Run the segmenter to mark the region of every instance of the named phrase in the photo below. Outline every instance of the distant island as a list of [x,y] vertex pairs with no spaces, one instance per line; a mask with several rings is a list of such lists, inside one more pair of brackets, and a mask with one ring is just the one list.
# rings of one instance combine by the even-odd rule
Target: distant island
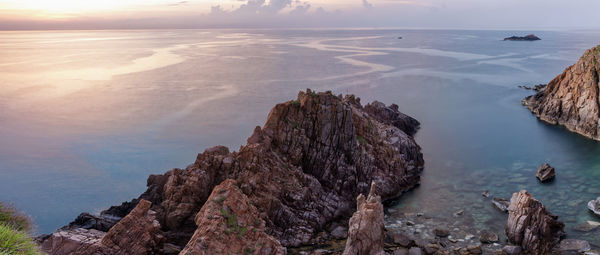
[[504,41],[532,41],[541,40],[540,38],[533,34],[530,34],[523,37],[516,36],[512,36],[510,37],[504,38]]

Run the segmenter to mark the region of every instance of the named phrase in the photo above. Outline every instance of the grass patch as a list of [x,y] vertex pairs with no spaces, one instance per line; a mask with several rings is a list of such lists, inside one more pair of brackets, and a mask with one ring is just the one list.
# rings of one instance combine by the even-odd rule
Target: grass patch
[[31,229],[31,224],[29,218],[19,213],[13,208],[0,204],[0,254],[5,255],[19,254],[28,255],[36,255],[41,254],[38,250],[34,242],[28,233]]

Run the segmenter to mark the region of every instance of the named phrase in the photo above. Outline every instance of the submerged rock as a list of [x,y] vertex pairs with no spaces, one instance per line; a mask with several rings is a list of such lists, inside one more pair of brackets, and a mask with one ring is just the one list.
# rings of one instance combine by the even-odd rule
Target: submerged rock
[[489,231],[483,231],[481,234],[479,239],[481,243],[494,243],[499,241],[499,238],[497,234]]
[[579,253],[583,253],[591,250],[591,247],[588,241],[583,240],[571,239],[565,239],[560,242],[560,251],[562,252],[566,252],[571,251]]
[[537,171],[536,176],[541,182],[547,182],[555,178],[555,169],[548,164],[546,162],[539,167]]
[[524,190],[513,194],[511,199],[509,209],[508,207],[509,214],[505,230],[509,242],[520,246],[526,251],[534,255],[550,254],[556,247],[559,244],[560,238],[564,233],[564,224],[557,220],[558,217],[548,212],[545,207],[530,194]]
[[505,38],[504,37],[504,41],[532,41],[541,40],[541,39],[533,34],[531,34],[521,37],[517,36],[513,36]]
[[433,230],[435,236],[440,237],[446,237],[450,235],[450,231],[448,229],[440,228],[435,228],[434,231]]
[[349,230],[347,242],[343,254],[346,255],[358,255],[362,254],[385,255],[383,248],[384,242],[384,233],[385,229],[384,224],[384,217],[383,206],[381,202],[381,198],[375,194],[375,183],[373,183],[370,192],[366,199],[361,193],[357,199],[357,210],[350,219],[349,224]]
[[521,102],[532,111],[539,119],[549,123],[564,126],[571,131],[578,133],[593,139],[600,140],[600,130],[599,126],[600,120],[599,76],[600,68],[600,46],[586,51],[577,63],[565,69],[565,71],[550,82],[547,87],[536,94],[526,98]]
[[[297,99],[277,105],[272,109],[263,127],[256,127],[247,144],[236,153],[223,146],[213,147],[198,155],[195,162],[185,169],[174,169],[162,175],[151,175],[148,179],[148,189],[138,198],[150,201],[161,231],[154,238],[164,238],[162,246],[172,252],[177,247],[184,247],[198,229],[196,217],[206,203],[214,188],[227,179],[235,180],[241,192],[247,196],[248,204],[255,207],[261,220],[265,222],[264,232],[279,241],[283,246],[294,247],[309,243],[322,231],[327,231],[328,226],[346,224],[355,209],[355,198],[360,194],[367,194],[371,183],[376,182],[375,192],[384,200],[395,198],[419,184],[419,175],[423,168],[423,156],[413,137],[419,126],[418,121],[398,111],[398,105],[389,106],[376,102],[362,106],[359,99],[351,95],[344,97],[336,96],[329,92],[319,93],[308,90],[299,94]],[[140,199],[109,209],[116,214],[124,214]],[[110,229],[109,233],[125,219]],[[153,251],[147,254],[157,254]]]

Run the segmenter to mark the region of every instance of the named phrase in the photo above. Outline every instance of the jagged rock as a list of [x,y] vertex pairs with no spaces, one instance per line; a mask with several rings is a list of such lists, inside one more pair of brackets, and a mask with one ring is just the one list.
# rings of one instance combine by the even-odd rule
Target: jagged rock
[[572,131],[583,135],[593,139],[600,140],[599,124],[600,116],[599,86],[600,56],[600,47],[596,47],[586,51],[577,63],[565,69],[565,71],[550,82],[545,89],[532,96],[526,98],[521,102],[528,108],[540,119],[549,123],[554,124],[561,125]]
[[375,194],[376,184],[372,183],[370,191],[366,199],[361,193],[357,198],[357,210],[350,219],[348,237],[343,254],[346,255],[358,255],[362,254],[385,255],[384,249],[383,249],[385,234],[383,206],[381,202],[381,197]]
[[250,202],[247,196],[243,194],[237,185],[236,181],[229,179],[214,188],[207,201],[195,218],[195,222],[198,227],[194,234],[186,246],[179,255],[194,254],[202,255],[219,254],[286,254],[286,251],[276,239],[265,233],[265,222],[260,218],[258,210]]
[[157,254],[162,247],[163,241],[160,229],[160,225],[156,219],[156,213],[150,209],[151,203],[145,200],[140,200],[137,206],[125,217],[115,225],[106,233],[92,229],[88,229],[79,228],[55,233],[42,243],[42,250],[53,255],[67,254],[80,255],[90,254],[103,255],[109,255],[113,254],[118,255],[128,255]]
[[[240,189],[257,209],[261,219],[265,221],[265,232],[280,241],[281,245],[293,247],[309,243],[322,231],[334,223],[345,224],[352,214],[356,196],[368,193],[371,182],[377,183],[376,193],[384,200],[394,198],[419,184],[419,175],[423,168],[423,156],[412,135],[418,128],[419,122],[399,112],[397,105],[388,107],[378,102],[362,106],[359,99],[351,95],[344,97],[334,95],[330,92],[318,93],[308,90],[299,94],[297,99],[277,105],[271,110],[264,126],[256,128],[246,144],[237,152],[230,152],[228,148],[221,146],[213,147],[198,155],[195,162],[185,169],[174,169],[162,175],[151,175],[148,179],[148,188],[139,198],[152,202],[152,210],[156,212],[166,243],[184,247],[197,229],[194,218],[206,202],[214,187],[227,179],[235,179]],[[110,213],[121,214],[128,211],[134,201],[109,209]]]
[[537,171],[536,176],[541,182],[547,182],[555,178],[555,169],[548,164],[546,162],[539,167]]
[[560,242],[560,251],[563,252],[573,251],[579,253],[583,253],[588,251],[592,249],[588,241],[583,240],[571,239],[565,239]]
[[78,228],[100,230],[98,231],[106,232],[121,219],[114,216],[104,215],[97,216],[86,213],[81,213],[74,221],[70,223],[66,226],[61,229],[64,230],[68,230]]
[[600,197],[599,197],[595,200],[593,200],[589,201],[587,205],[588,209],[592,211],[592,212],[598,216],[600,216]]
[[504,41],[532,41],[541,40],[541,39],[533,34],[531,34],[521,37],[517,36],[513,36],[506,38],[504,38]]
[[73,228],[74,229],[60,230],[55,232],[45,239],[40,246],[41,250],[49,254],[56,255],[64,255],[73,254],[76,250],[99,243],[106,233],[104,232],[93,229]]
[[508,208],[510,204],[509,201],[503,198],[494,197],[492,200],[492,204],[498,209],[503,212],[508,212]]
[[488,231],[483,231],[481,234],[479,239],[481,243],[494,243],[499,241],[499,239],[498,235],[492,232]]
[[557,220],[558,217],[549,213],[544,206],[525,190],[524,190],[513,194],[508,210],[509,214],[507,223],[505,229],[506,234],[510,243],[519,245],[525,250],[534,255],[541,254],[548,254],[555,249],[559,242],[561,237],[564,233],[564,224]]
[[523,253],[522,248],[519,246],[518,246],[509,245],[502,248],[502,250],[503,254],[510,255],[522,255]]

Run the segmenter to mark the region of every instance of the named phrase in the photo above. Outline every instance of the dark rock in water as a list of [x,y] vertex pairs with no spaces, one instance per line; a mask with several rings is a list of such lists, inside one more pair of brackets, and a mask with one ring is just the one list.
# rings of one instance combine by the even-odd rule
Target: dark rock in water
[[120,218],[113,217],[104,215],[96,216],[86,213],[82,213],[72,222],[60,229],[66,230],[78,228],[89,229],[93,229],[101,231],[106,232],[118,222]]
[[539,85],[535,85],[532,87],[525,85],[520,85],[517,87],[522,88],[527,90],[531,90],[538,91],[538,92],[544,89],[548,85],[546,84],[537,84]]
[[494,197],[492,200],[493,205],[498,209],[503,212],[508,212],[508,208],[510,204],[511,203],[507,200],[503,198]]
[[592,211],[592,212],[598,216],[600,216],[600,197],[599,197],[595,200],[593,200],[589,201],[587,205],[588,209]]
[[[149,247],[159,253],[179,247],[185,247],[190,239],[199,228],[196,217],[207,202],[214,188],[227,179],[235,180],[240,190],[248,199],[248,204],[256,208],[260,217],[265,223],[264,232],[279,241],[283,246],[292,247],[308,244],[329,226],[345,224],[355,210],[355,199],[360,194],[368,194],[371,182],[377,183],[375,192],[384,200],[393,199],[418,185],[424,162],[422,154],[412,135],[418,130],[419,122],[412,118],[399,112],[396,105],[387,106],[378,102],[361,106],[360,99],[350,95],[343,97],[334,95],[330,92],[318,93],[309,90],[299,93],[298,99],[276,105],[271,111],[264,126],[256,128],[246,144],[236,153],[223,146],[213,147],[198,155],[195,162],[185,169],[174,169],[162,175],[151,175],[148,179],[148,189],[138,199],[110,209],[106,213],[139,217],[140,229],[154,229],[146,216],[133,214],[141,199],[149,201],[156,219],[161,231],[144,233],[152,236],[141,241],[161,240],[156,246]],[[126,218],[124,218],[106,233],[110,234]]]
[[399,37],[396,39],[403,39],[403,37]]
[[560,251],[563,252],[574,251],[572,252],[583,253],[589,251],[590,251],[591,247],[588,241],[583,240],[569,239],[565,239],[560,242]]
[[486,197],[490,197],[490,194],[488,190],[485,190],[482,194],[482,196]]
[[557,125],[561,125],[572,131],[596,140],[600,140],[600,129],[599,125],[600,121],[599,75],[600,71],[600,45],[585,52],[583,56],[579,59],[577,63],[565,69],[565,71],[550,82],[545,89],[541,90],[537,93],[524,99],[521,103],[531,110],[540,120]]
[[434,228],[434,232],[435,236],[440,237],[446,237],[450,235],[450,231],[447,229],[440,228],[436,228],[435,230]]
[[519,246],[515,246],[509,245],[502,248],[502,250],[503,254],[510,255],[522,255],[523,253],[522,248]]
[[371,189],[366,199],[361,193],[357,199],[357,210],[350,219],[349,224],[348,237],[343,255],[358,255],[362,254],[385,255],[384,248],[384,236],[385,231],[383,206],[381,202],[381,198],[375,194],[375,183],[373,183]]
[[564,224],[557,220],[558,217],[549,213],[544,206],[526,191],[524,190],[513,194],[511,199],[509,209],[508,207],[509,214],[505,230],[509,242],[516,245],[520,245],[523,249],[533,255],[539,255],[550,254],[558,245],[561,237],[564,233]]
[[548,164],[546,162],[539,167],[537,171],[536,176],[541,182],[547,182],[555,178],[555,169]]
[[513,36],[505,38],[504,37],[504,41],[532,41],[541,40],[541,39],[533,34],[531,34],[521,37],[517,36]]
[[492,232],[488,231],[483,231],[481,234],[479,239],[481,243],[494,243],[499,241],[499,239],[498,235]]

